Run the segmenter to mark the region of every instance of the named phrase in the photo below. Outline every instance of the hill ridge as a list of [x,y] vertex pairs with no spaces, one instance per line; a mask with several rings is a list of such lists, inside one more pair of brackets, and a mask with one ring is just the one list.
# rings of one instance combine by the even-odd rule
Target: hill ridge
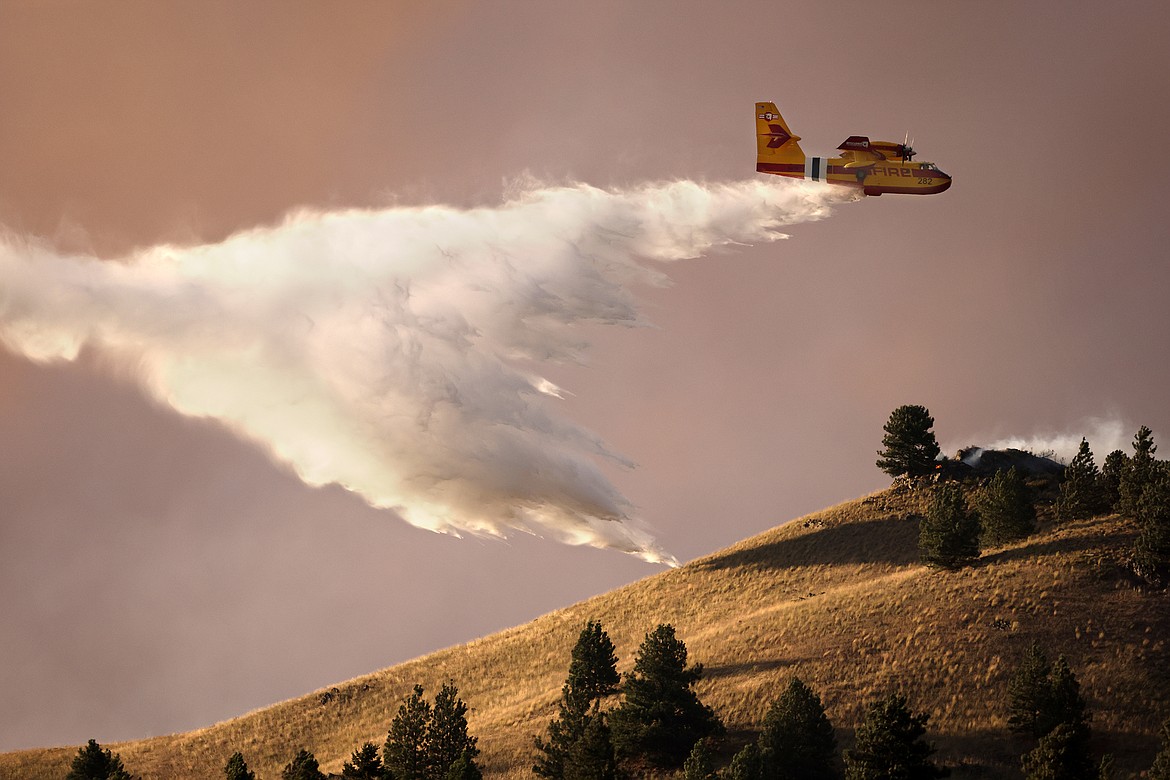
[[[1132,542],[1133,529],[1116,515],[1060,524],[1046,521],[1034,537],[988,551],[974,567],[953,571],[930,570],[917,562],[917,518],[925,509],[926,493],[896,486],[797,518],[686,564],[548,613],[522,625],[428,654],[186,733],[113,745],[130,771],[143,777],[220,777],[229,753],[240,749],[259,777],[275,777],[301,746],[313,750],[325,771],[340,772],[342,762],[366,740],[380,745],[401,698],[417,681],[432,693],[452,678],[470,707],[470,728],[480,739],[485,777],[530,777],[533,735],[542,733],[554,712],[575,637],[587,619],[600,619],[617,647],[620,670],[629,670],[640,639],[659,622],[671,622],[706,673],[696,690],[727,722],[731,742],[748,737],[791,674],[797,674],[821,696],[845,748],[867,700],[894,687],[907,694],[913,707],[931,714],[929,738],[940,747],[939,758],[961,769],[955,776],[1016,777],[1021,744],[1006,732],[1005,684],[1023,650],[1033,640],[1068,656],[1092,710],[1098,747],[1115,752],[1119,774],[1149,765],[1161,720],[1170,714],[1170,682],[1160,670],[1170,667],[1167,595],[1139,592],[1112,574],[1112,564]],[[0,754],[0,775],[60,778],[77,747]]]

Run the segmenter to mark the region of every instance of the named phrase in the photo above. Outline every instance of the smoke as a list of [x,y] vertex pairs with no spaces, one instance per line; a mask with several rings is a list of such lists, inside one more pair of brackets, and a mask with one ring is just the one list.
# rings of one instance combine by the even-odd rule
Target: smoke
[[1132,427],[1116,416],[1088,417],[1070,430],[1061,432],[1051,431],[1035,433],[1029,436],[1001,438],[986,446],[991,449],[1015,448],[1039,454],[1051,452],[1066,464],[1077,454],[1082,437],[1086,439],[1098,462],[1102,461],[1103,457],[1117,448],[1129,453],[1136,426]]
[[631,465],[596,436],[555,413],[561,390],[538,374],[542,364],[579,360],[587,347],[575,327],[583,323],[643,325],[632,288],[666,282],[646,261],[677,261],[731,245],[777,240],[783,225],[825,217],[838,197],[822,186],[770,178],[766,180],[708,186],[686,181],[607,191],[583,185],[531,189],[498,207],[465,210],[441,206],[295,213],[278,226],[246,230],[219,243],[188,247],[156,246],[117,260],[62,255],[43,243],[10,236],[0,240],[0,342],[33,361],[73,360],[86,347],[127,366],[149,395],[184,415],[213,418],[291,466],[308,485],[339,484],[416,526],[443,533],[503,536],[512,531],[528,532],[570,543],[617,549],[654,562],[675,563],[635,517],[631,504],[600,471],[598,460]]

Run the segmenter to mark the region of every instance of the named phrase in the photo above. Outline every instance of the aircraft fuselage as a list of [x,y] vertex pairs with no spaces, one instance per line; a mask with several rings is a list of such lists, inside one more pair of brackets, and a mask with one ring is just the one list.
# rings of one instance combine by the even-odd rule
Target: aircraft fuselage
[[866,195],[897,194],[938,194],[951,186],[951,177],[931,162],[913,162],[915,153],[909,144],[884,141],[872,141],[866,136],[850,136],[838,148],[840,155],[836,157],[807,157],[800,146],[800,137],[793,134],[773,103],[760,101],[756,105],[757,146],[757,172],[860,188]]
[[790,177],[863,188],[865,195],[898,194],[934,194],[943,192],[951,186],[951,177],[944,173],[931,163],[890,161],[875,161],[873,165],[862,167],[846,167],[853,161],[845,158],[809,157],[803,163],[776,163],[758,162],[756,171]]

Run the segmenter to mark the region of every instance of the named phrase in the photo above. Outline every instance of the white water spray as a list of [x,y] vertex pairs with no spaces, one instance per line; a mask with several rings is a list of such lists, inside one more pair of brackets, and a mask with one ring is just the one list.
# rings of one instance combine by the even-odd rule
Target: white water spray
[[438,532],[502,536],[514,530],[631,553],[650,561],[675,564],[632,515],[631,503],[602,475],[596,458],[626,463],[595,435],[558,416],[551,406],[562,391],[536,374],[542,361],[576,360],[585,348],[572,326],[586,322],[640,325],[631,286],[662,283],[664,277],[641,262],[688,259],[726,245],[777,240],[783,225],[822,218],[840,197],[823,186],[773,179],[720,185],[677,182],[609,192],[583,185],[533,190],[497,208],[464,210],[442,207],[297,213],[278,226],[244,231],[214,245],[153,247],[116,261],[60,254],[40,243],[11,237],[0,241],[0,342],[35,361],[73,360],[84,345],[130,362],[147,393],[184,415],[213,418],[260,445],[311,485],[336,483],[358,493],[374,507],[392,508],[411,524]]

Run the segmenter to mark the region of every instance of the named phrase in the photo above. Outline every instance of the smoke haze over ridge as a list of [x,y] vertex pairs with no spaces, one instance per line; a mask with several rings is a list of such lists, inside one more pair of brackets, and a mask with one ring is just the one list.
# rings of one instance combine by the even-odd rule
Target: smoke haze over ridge
[[151,397],[185,415],[214,418],[292,467],[309,485],[340,484],[419,527],[445,533],[498,536],[522,530],[568,543],[618,549],[653,562],[676,563],[643,528],[630,503],[599,470],[597,458],[631,466],[598,436],[559,416],[550,406],[562,390],[538,375],[542,363],[579,361],[587,346],[573,326],[588,323],[644,325],[631,288],[665,282],[662,274],[640,262],[689,259],[722,247],[781,239],[783,225],[823,218],[842,196],[823,186],[772,179],[713,185],[683,181],[607,191],[583,185],[534,188],[497,208],[459,209],[440,206],[296,213],[277,226],[246,230],[213,245],[151,247],[116,261],[62,254],[39,242],[9,236],[0,243],[0,341],[35,362],[73,360],[88,346],[130,370]]

